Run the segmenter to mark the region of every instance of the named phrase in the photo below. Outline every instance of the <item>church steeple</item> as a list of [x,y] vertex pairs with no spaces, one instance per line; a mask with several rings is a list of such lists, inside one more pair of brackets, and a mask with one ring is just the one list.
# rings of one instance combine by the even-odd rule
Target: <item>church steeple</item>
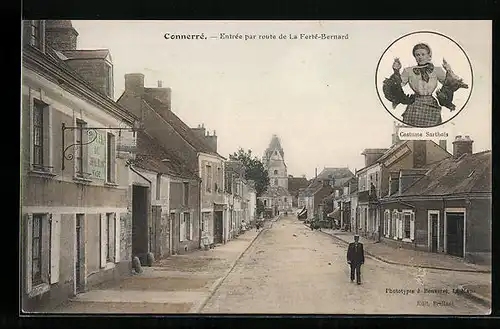
[[270,142],[269,145],[264,154],[264,157],[265,161],[269,161],[273,154],[275,152],[279,153],[282,159],[283,158],[284,160],[284,153],[279,137],[275,134],[273,134]]
[[264,153],[263,159],[263,163],[268,172],[271,186],[280,186],[288,190],[288,180],[287,167],[285,163],[284,156],[284,151],[281,144],[279,137],[274,133],[268,147]]

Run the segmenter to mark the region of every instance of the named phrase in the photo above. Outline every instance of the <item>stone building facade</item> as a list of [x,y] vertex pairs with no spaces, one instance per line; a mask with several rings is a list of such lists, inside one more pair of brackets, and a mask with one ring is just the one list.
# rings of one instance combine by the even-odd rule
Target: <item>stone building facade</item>
[[[76,35],[70,21],[24,21],[21,126],[21,183],[22,199],[21,217],[22,305],[24,310],[29,311],[57,305],[71,297],[100,283],[130,273],[131,256],[130,245],[131,222],[128,216],[128,169],[125,164],[132,158],[135,139],[134,134],[128,130],[120,131],[112,128],[120,127],[130,129],[138,118],[130,114],[92,84],[81,77],[67,62],[60,45],[76,48]],[[128,149],[121,148],[126,140]],[[59,34],[55,36],[54,25]]]
[[[160,143],[164,150],[184,164],[186,169],[196,174],[201,180],[199,189],[198,189],[200,204],[197,214],[193,214],[193,231],[199,232],[198,238],[199,246],[211,245],[222,241],[224,214],[225,209],[223,188],[224,180],[224,162],[225,158],[217,153],[217,137],[215,133],[209,135],[204,127],[192,128],[185,123],[171,110],[171,89],[162,87],[160,82],[157,88],[145,87],[144,75],[140,73],[125,74],[125,92],[118,98],[118,103],[124,106],[133,114],[140,117],[148,134]],[[179,214],[174,221],[182,221],[185,216]],[[190,193],[195,193],[192,188]]]

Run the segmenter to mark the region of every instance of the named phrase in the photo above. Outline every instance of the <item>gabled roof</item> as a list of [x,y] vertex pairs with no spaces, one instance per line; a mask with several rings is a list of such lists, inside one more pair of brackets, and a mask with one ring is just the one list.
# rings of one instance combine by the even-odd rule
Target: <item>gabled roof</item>
[[399,141],[399,142],[391,146],[381,157],[377,159],[375,163],[378,163],[383,161],[389,157],[395,151],[404,145],[408,144],[409,140],[402,140],[404,141]]
[[66,58],[61,52],[54,49],[47,44],[45,46],[45,54],[37,50],[30,51],[31,47],[23,48],[23,57],[32,54],[38,58],[46,60],[56,67],[59,70],[73,79],[75,79],[80,86],[76,86],[80,88],[85,88],[95,95],[88,96],[104,102],[105,102],[107,109],[113,109],[113,113],[129,121],[137,120],[138,118],[132,114],[125,108],[105,95],[91,83],[65,62]]
[[105,59],[109,56],[111,59],[110,52],[108,49],[78,49],[76,50],[66,50],[60,51],[69,59]]
[[286,196],[290,196],[290,194],[284,187],[280,186],[269,186],[265,192],[260,196],[263,197],[273,197],[273,198],[277,197]]
[[457,159],[452,157],[447,158],[433,165],[427,173],[420,179],[403,191],[399,196],[432,195],[450,195],[462,193],[487,192],[491,192],[492,188],[492,155],[491,150],[473,154],[466,154]]
[[161,117],[165,119],[181,136],[185,140],[199,152],[205,153],[221,157],[221,158],[226,159],[216,152],[212,152],[208,146],[200,139],[198,138],[188,125],[187,125],[177,116],[169,109],[167,105],[156,99],[146,94],[145,93],[142,97],[143,102],[154,110],[158,113],[161,113]]
[[159,173],[186,179],[199,179],[197,175],[188,169],[189,167],[180,159],[162,147],[160,142],[142,130],[137,133],[137,151],[136,158],[134,162],[134,166]]
[[321,179],[319,180],[331,178],[330,177],[330,176],[336,180],[336,181],[340,179],[346,178],[350,178],[354,176],[354,174],[346,167],[334,168],[336,167],[325,167],[318,175],[316,179]]

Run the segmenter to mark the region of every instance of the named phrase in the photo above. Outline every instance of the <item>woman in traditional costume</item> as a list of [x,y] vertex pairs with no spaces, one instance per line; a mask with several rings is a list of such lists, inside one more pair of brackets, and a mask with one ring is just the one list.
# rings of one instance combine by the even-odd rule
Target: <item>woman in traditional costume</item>
[[[468,85],[463,82],[452,70],[449,64],[443,59],[442,67],[435,67],[432,63],[432,53],[430,48],[427,44],[419,43],[413,47],[413,55],[418,65],[405,68],[400,72],[402,66],[400,60],[396,58],[392,66],[394,73],[383,82],[383,92],[386,99],[392,102],[393,110],[399,104],[408,105],[405,111],[402,115],[403,123],[416,127],[430,127],[438,125],[442,123],[441,112],[441,107],[443,106],[453,111],[457,108],[452,104],[454,92],[460,88],[468,88]],[[414,93],[413,95],[406,95],[402,89],[408,82]],[[432,96],[438,85],[438,81],[442,87],[436,91],[436,97]]]

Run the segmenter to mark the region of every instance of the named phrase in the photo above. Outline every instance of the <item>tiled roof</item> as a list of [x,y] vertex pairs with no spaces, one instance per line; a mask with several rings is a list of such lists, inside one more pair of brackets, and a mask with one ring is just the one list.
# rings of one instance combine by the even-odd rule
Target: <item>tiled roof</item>
[[401,196],[420,195],[449,195],[461,193],[480,192],[491,192],[492,188],[492,155],[491,150],[473,154],[467,154],[457,159],[452,157],[443,160],[433,165],[426,175],[414,183],[401,193]]
[[265,192],[263,193],[261,197],[275,197],[286,196],[290,196],[290,194],[284,187],[280,186],[269,186]]
[[181,136],[185,140],[197,150],[197,151],[222,157],[223,158],[220,154],[211,151],[209,147],[201,140],[197,137],[188,125],[187,125],[169,109],[167,105],[161,102],[146,94],[142,96],[144,102],[152,108],[158,113],[161,113],[162,118],[164,118]]
[[245,173],[246,169],[244,165],[241,161],[230,160],[225,162],[225,171],[231,171],[240,175],[240,177],[245,178]]
[[320,189],[323,185],[322,180],[327,179],[331,176],[334,180],[334,187],[341,187],[355,176],[348,168],[324,168],[320,174],[314,179],[310,183],[305,190],[301,192],[301,195],[312,195]]
[[144,169],[153,171],[158,173],[167,174],[177,177],[189,179],[198,179],[197,175],[189,170],[187,164],[183,163],[183,161],[163,148],[162,148],[160,143],[153,137],[142,131],[138,131],[137,134],[137,154],[134,162],[134,166]]
[[[94,93],[98,94],[107,98],[109,98],[105,95],[91,83],[83,77],[66,62],[67,57],[59,51],[54,49],[48,45],[45,45],[45,54],[39,53],[39,56],[45,56],[53,60],[60,69],[64,70],[76,79],[83,85]],[[126,115],[136,117],[118,103],[111,100],[116,108]]]
[[387,158],[396,150],[402,146],[408,143],[408,140],[404,140],[397,143],[390,147],[376,162],[381,162]]
[[313,180],[301,193],[301,195],[308,196],[314,195],[314,193],[315,193],[322,188],[323,184],[324,183],[320,180]]
[[348,169],[350,168],[340,168],[326,167],[319,173],[316,179],[328,179],[330,175],[337,180],[343,178],[350,178],[354,176],[354,174]]
[[309,183],[307,179],[303,177],[292,177],[288,178],[288,189],[291,193],[293,191],[297,191],[301,188],[303,188],[307,187]]
[[110,53],[108,49],[91,49],[85,50],[80,49],[76,50],[66,50],[60,51],[69,59],[104,59],[110,55]]

